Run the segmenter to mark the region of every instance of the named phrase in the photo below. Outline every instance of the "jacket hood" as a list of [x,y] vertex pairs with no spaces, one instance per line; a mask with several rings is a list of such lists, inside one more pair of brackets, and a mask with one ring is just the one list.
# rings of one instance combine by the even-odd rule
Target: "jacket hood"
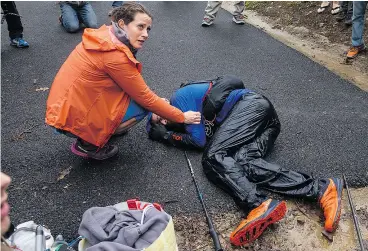
[[125,45],[121,44],[117,44],[113,42],[112,34],[110,34],[110,30],[109,26],[104,25],[97,29],[93,29],[87,28],[84,32],[82,38],[82,42],[85,49],[89,50],[104,51],[121,50],[128,49]]

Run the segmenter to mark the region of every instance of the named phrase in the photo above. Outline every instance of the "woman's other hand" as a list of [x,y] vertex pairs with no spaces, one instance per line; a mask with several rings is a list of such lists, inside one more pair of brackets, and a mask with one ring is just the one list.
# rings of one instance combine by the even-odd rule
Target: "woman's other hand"
[[187,124],[200,124],[201,120],[201,113],[199,112],[188,111],[184,113],[184,118],[185,116],[184,123]]

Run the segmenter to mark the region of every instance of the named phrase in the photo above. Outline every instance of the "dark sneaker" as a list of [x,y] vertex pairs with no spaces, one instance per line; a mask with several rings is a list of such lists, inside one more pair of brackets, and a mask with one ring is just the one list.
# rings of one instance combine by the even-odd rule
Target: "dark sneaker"
[[27,43],[24,39],[20,38],[14,38],[16,39],[11,39],[10,41],[10,45],[13,46],[14,46],[18,48],[25,48],[29,47],[28,41]]
[[203,21],[202,22],[202,27],[208,27],[213,24],[214,20],[207,17],[204,17]]
[[366,50],[366,48],[364,44],[363,44],[359,46],[352,46],[347,53],[347,57],[348,59],[352,59],[356,57],[357,57],[358,54]]
[[233,245],[240,246],[250,243],[258,238],[269,225],[274,223],[280,220],[286,215],[287,209],[285,201],[281,201],[269,199],[264,202],[258,207],[252,210],[248,215],[246,219],[242,220],[238,227],[231,233],[230,237],[230,241]]
[[236,23],[237,24],[241,25],[245,24],[245,16],[243,15],[236,15],[238,16],[233,16],[232,21]]
[[112,157],[118,153],[118,147],[113,145],[106,145],[100,149],[96,146],[92,145],[85,146],[87,145],[83,145],[80,139],[76,139],[78,140],[72,144],[71,149],[72,152],[77,155],[85,158],[89,158],[99,160],[104,160]]
[[338,223],[340,219],[341,211],[341,198],[342,194],[343,184],[342,180],[337,178],[327,179],[327,182],[322,181],[324,184],[321,185],[320,190],[319,203],[324,212],[325,221],[325,225],[324,227],[327,232],[332,232],[336,230]]

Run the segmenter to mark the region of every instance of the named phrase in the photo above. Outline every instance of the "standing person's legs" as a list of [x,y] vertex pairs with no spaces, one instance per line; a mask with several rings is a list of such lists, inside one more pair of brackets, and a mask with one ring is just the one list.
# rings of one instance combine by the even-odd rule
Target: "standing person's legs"
[[113,8],[120,7],[123,3],[123,1],[113,1],[112,6]]
[[114,9],[123,5],[124,2],[122,1],[113,1],[112,5],[112,9],[108,12],[108,16],[111,16]]
[[[23,28],[19,14],[16,7],[15,2],[12,1],[10,2],[1,1],[1,6],[4,12],[5,18],[7,22],[9,34],[10,39],[18,38],[18,37],[22,38]],[[14,15],[11,14],[16,14]]]
[[220,8],[222,3],[222,1],[208,1],[207,5],[205,9],[205,17],[207,17],[211,19],[215,19]]
[[209,26],[213,24],[214,19],[215,19],[220,8],[222,3],[221,1],[208,1],[207,5],[205,9],[205,15],[202,24],[202,26]]
[[87,3],[82,6],[78,8],[78,16],[79,16],[82,23],[88,28],[97,28],[97,18],[95,13],[90,3]]
[[340,1],[340,10],[341,10],[336,17],[336,20],[339,22],[344,20],[345,19],[348,7],[348,1]]
[[4,12],[5,18],[7,22],[10,40],[11,40],[11,45],[21,48],[25,47],[29,47],[29,44],[25,41],[23,39],[23,28],[19,14],[16,7],[15,2],[12,1],[10,2],[1,1],[1,6]]
[[340,7],[341,11],[338,14],[336,18],[337,21],[339,22],[344,21],[345,25],[351,26],[350,25],[352,24],[353,6],[353,2],[351,1],[341,1],[340,3]]
[[366,1],[354,1],[353,3],[353,7],[352,28],[352,49],[351,47],[347,54],[347,58],[354,58],[361,52],[365,50],[365,47],[363,39],[364,25],[365,19],[365,15],[367,3]]
[[232,20],[237,24],[244,24],[245,22],[245,18],[243,14],[243,12],[245,8],[245,1],[239,1],[234,3],[235,10],[233,14],[233,18]]
[[353,4],[353,15],[352,22],[353,20],[352,35],[352,45],[355,46],[359,46],[364,44],[363,38],[364,24],[365,21],[364,18],[366,10],[367,2],[359,1],[354,1]]
[[340,7],[340,1],[333,1],[332,3],[332,7],[331,14],[334,15],[338,14],[341,10]]
[[323,1],[321,4],[320,8],[316,11],[319,13],[321,13],[325,11],[326,9],[330,4],[330,2],[328,1]]
[[77,32],[80,28],[79,21],[78,17],[77,12],[72,6],[66,3],[62,2],[60,2],[61,14],[60,22],[67,32],[72,33]]
[[352,25],[352,21],[353,9],[353,3],[352,1],[348,1],[347,3],[347,7],[345,20],[344,24],[349,26]]

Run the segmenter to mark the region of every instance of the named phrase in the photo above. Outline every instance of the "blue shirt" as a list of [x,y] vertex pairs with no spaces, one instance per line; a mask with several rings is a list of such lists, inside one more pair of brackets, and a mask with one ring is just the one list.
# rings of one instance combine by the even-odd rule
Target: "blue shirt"
[[[179,89],[173,94],[170,100],[171,105],[172,105],[184,112],[189,111],[198,111],[202,113],[202,109],[203,103],[205,96],[209,89],[210,84],[192,84]],[[187,145],[192,145],[196,147],[203,148],[206,143],[206,134],[205,129],[204,118],[202,117],[200,124],[194,125],[185,125],[186,134],[181,134],[174,132],[170,132],[171,136],[180,136],[181,141]],[[238,101],[242,96],[245,93],[249,92],[251,90],[243,89],[238,89],[231,92],[227,98],[221,110],[217,115],[216,120],[216,124],[220,124],[227,116],[233,107]],[[173,137],[174,139],[179,137]]]

